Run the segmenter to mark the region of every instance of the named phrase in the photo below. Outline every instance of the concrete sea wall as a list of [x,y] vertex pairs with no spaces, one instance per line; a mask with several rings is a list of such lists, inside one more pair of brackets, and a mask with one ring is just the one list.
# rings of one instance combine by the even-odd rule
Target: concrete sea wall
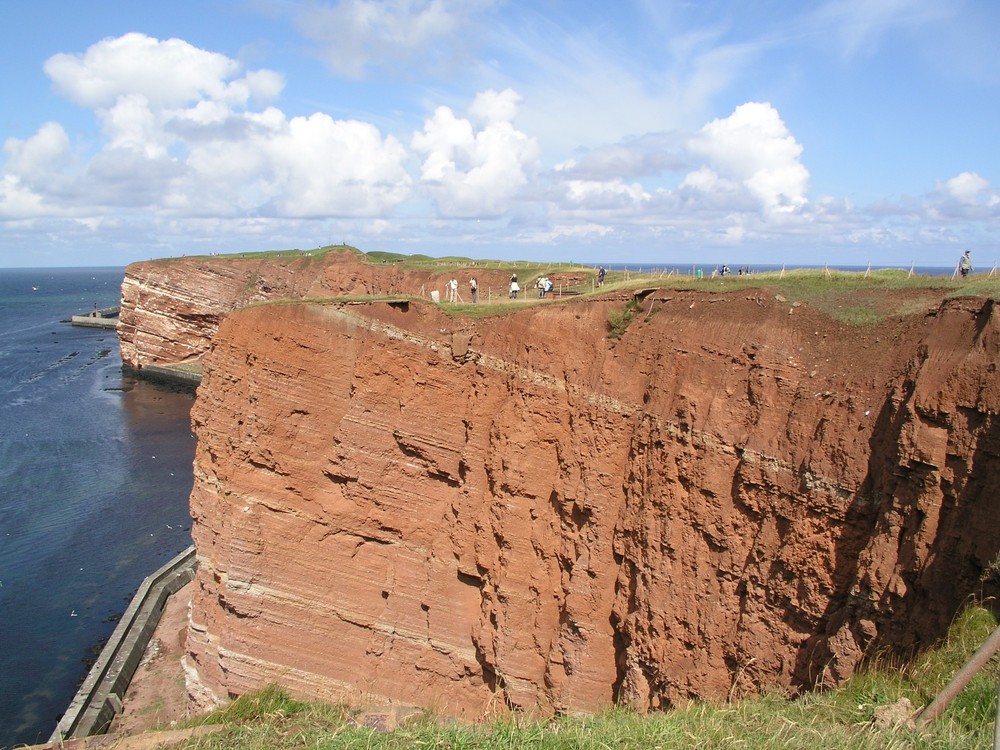
[[193,579],[196,565],[195,548],[191,546],[144,580],[105,647],[50,737],[50,742],[60,742],[66,739],[104,733],[114,717],[121,709],[121,701],[158,623],[165,604],[169,597]]

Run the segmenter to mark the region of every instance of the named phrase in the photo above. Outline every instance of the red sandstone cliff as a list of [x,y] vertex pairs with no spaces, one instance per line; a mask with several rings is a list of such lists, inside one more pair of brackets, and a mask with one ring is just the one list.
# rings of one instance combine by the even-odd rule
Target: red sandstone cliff
[[[323,253],[280,254],[243,257],[195,257],[135,263],[127,266],[122,288],[118,332],[123,362],[134,370],[150,364],[174,364],[195,361],[205,353],[223,318],[234,310],[266,300],[322,298],[348,296],[415,295],[429,298],[432,289],[443,290],[445,281],[457,272],[452,266],[446,273],[367,263],[359,251],[346,247]],[[498,293],[506,289],[508,272],[470,266],[459,273],[464,288],[469,276],[477,275],[484,301],[492,286]]]
[[499,705],[555,711],[593,711],[618,700],[646,710],[696,696],[719,697],[779,685],[793,688],[842,679],[874,647],[908,647],[937,638],[998,556],[1000,513],[1000,377],[997,372],[1000,328],[992,301],[965,298],[861,332],[765,294],[658,291],[644,298],[642,314],[612,348],[605,334],[611,299],[537,307],[490,319],[456,319],[427,303],[261,305],[226,316],[212,342],[193,415],[198,444],[191,504],[199,563],[188,644],[191,685],[210,702],[276,681],[303,693],[341,699],[390,698],[473,718]]

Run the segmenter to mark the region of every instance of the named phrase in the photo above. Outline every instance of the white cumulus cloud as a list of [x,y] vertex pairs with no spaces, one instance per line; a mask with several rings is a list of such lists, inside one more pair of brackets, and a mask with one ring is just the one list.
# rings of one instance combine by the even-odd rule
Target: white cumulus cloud
[[17,176],[8,174],[0,177],[0,218],[18,220],[28,219],[43,215],[45,210],[42,201],[42,196],[24,185]]
[[412,148],[422,156],[421,183],[435,202],[440,215],[453,218],[494,217],[505,213],[520,188],[527,184],[529,174],[535,169],[540,153],[536,141],[515,128],[511,120],[516,115],[518,98],[515,92],[507,91],[499,93],[488,91],[478,96],[473,105],[479,117],[488,123],[477,131],[470,120],[459,117],[447,106],[438,107],[430,119],[425,121],[423,130],[414,134],[411,142]]
[[270,141],[267,150],[278,178],[279,195],[274,202],[278,214],[288,216],[318,216],[332,214],[359,216],[377,216],[408,197],[410,181],[404,167],[406,154],[402,145],[393,137],[383,137],[373,124],[355,121],[337,121],[327,115],[318,113],[308,117],[294,117],[280,135]]
[[7,156],[7,171],[26,176],[37,176],[47,175],[58,171],[61,164],[69,152],[69,138],[64,128],[57,123],[49,122],[42,125],[36,134],[25,140],[10,138],[5,141],[3,149]]
[[989,189],[991,183],[975,173],[964,172],[946,181],[944,187],[947,194],[962,203],[971,204],[975,203],[979,197]]
[[233,105],[244,105],[252,95],[273,96],[280,90],[280,75],[270,71],[261,71],[241,79],[234,79],[240,68],[238,63],[222,54],[202,50],[180,39],[159,40],[140,33],[129,33],[119,37],[105,39],[93,45],[82,55],[56,54],[44,63],[44,70],[54,83],[57,90],[79,105],[90,108],[110,107],[121,97],[142,93],[154,109],[178,107],[203,99],[221,100]]
[[706,165],[687,182],[690,186],[703,188],[714,182],[705,170],[712,170],[718,177],[719,183],[728,186],[733,181],[740,184],[757,199],[766,212],[777,213],[794,211],[807,203],[809,172],[800,161],[802,147],[788,130],[776,109],[768,103],[749,102],[736,108],[731,116],[710,121],[688,143],[689,150],[707,161]]
[[185,176],[174,182],[167,203],[173,212],[243,213],[252,213],[271,217],[380,216],[410,196],[411,179],[405,169],[406,151],[393,136],[383,136],[373,124],[335,119],[322,113],[288,119],[274,108],[250,119],[245,135],[236,139],[216,139],[192,143]]
[[479,121],[484,123],[505,122],[512,122],[518,114],[522,98],[516,91],[508,88],[499,92],[492,89],[479,93],[475,98],[469,110],[471,116]]
[[276,107],[254,112],[250,103],[277,95],[283,86],[283,77],[267,69],[242,73],[238,62],[175,39],[162,41],[136,33],[98,42],[81,55],[59,54],[49,59],[44,67],[60,92],[91,110],[101,126],[101,139],[95,152],[86,157],[75,152],[65,130],[56,123],[45,124],[28,140],[10,139],[3,146],[8,159],[3,167],[2,198],[5,215],[24,215],[83,216],[88,220],[126,206],[169,216],[377,217],[409,197],[412,182],[405,165],[409,154],[397,138],[382,135],[372,123],[335,119],[324,113],[289,118]]
[[974,172],[963,172],[945,181],[937,183],[934,190],[925,196],[924,207],[932,215],[943,220],[952,220],[960,218],[984,220],[994,219],[1000,216],[1000,194],[987,179]]

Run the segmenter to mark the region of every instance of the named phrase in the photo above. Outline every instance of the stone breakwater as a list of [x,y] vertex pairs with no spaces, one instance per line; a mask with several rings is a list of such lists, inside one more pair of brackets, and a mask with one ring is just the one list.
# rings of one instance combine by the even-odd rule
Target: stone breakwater
[[104,733],[122,708],[122,700],[137,669],[157,625],[168,598],[192,580],[194,574],[195,554],[192,546],[178,555],[143,581],[115,629],[50,738],[50,743],[61,743],[66,740]]

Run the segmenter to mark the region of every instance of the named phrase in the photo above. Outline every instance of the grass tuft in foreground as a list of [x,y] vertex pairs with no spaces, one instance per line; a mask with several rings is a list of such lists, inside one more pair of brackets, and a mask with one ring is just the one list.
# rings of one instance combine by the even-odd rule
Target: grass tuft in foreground
[[226,725],[223,731],[176,747],[251,750],[291,748],[396,750],[406,748],[431,748],[443,750],[543,750],[645,748],[664,750],[685,748],[770,750],[808,748],[856,750],[954,749],[990,747],[995,703],[995,686],[1000,678],[1000,661],[996,656],[939,720],[919,730],[893,724],[879,717],[905,699],[918,708],[925,707],[996,628],[997,618],[983,607],[970,607],[956,621],[944,643],[902,666],[883,661],[835,691],[812,693],[791,701],[780,695],[766,695],[729,704],[694,704],[686,708],[643,716],[623,709],[612,709],[594,716],[533,720],[517,714],[478,724],[461,723],[425,714],[388,733],[360,727],[351,713],[340,707],[296,701],[275,686],[240,698],[228,706],[193,723]]

